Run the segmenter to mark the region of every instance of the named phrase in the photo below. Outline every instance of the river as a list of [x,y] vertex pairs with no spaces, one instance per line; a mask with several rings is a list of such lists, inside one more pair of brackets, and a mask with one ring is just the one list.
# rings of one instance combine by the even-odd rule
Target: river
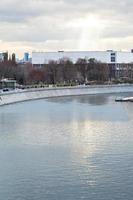
[[[32,101],[26,102],[0,107],[0,200],[76,200],[80,199],[93,200],[132,200],[133,196],[133,103],[122,103],[114,101],[117,96],[122,96],[119,94],[99,94],[95,95],[87,95],[83,96],[51,98],[42,100]],[[131,93],[123,93],[123,96],[133,96]]]

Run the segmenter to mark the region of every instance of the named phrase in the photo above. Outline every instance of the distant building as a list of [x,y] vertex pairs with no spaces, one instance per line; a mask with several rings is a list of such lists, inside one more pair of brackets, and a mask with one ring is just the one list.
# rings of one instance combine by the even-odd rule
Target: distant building
[[84,58],[86,59],[95,58],[97,61],[109,64],[114,64],[129,63],[133,63],[133,52],[126,52],[118,51],[109,50],[105,51],[69,51],[47,52],[32,52],[32,64],[34,65],[38,65],[38,66],[49,63],[50,60],[57,61],[64,58],[65,59],[70,59],[73,63],[77,63],[76,62],[79,58],[84,59]]
[[3,53],[0,53],[0,62],[3,61]]
[[[129,52],[119,51],[108,50],[106,51],[67,51],[49,52],[32,52],[32,65],[36,67],[40,67],[44,65],[44,64],[48,64],[50,60],[57,61],[61,59],[68,59],[72,61],[74,63],[76,63],[78,59],[84,59],[88,60],[92,58],[93,58],[100,62],[108,64],[110,71],[110,77],[117,77],[120,75],[120,71],[125,70],[125,66],[133,65],[133,51]],[[124,69],[123,67],[124,65]]]
[[5,79],[1,79],[3,80],[0,80],[0,89],[15,89],[16,87],[16,80]]
[[4,52],[3,55],[3,59],[5,62],[8,61],[8,52]]
[[24,62],[29,62],[29,54],[30,53],[26,52],[24,54]]
[[16,60],[16,56],[14,52],[12,55],[12,60],[15,64]]
[[8,61],[8,52],[0,52],[0,62],[4,61]]

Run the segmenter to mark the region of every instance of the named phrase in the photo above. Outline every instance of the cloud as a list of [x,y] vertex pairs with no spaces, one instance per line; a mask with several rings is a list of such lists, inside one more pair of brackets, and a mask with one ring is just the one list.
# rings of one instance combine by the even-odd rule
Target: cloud
[[[78,45],[84,42],[83,48],[87,49],[94,48],[99,48],[99,44],[105,49],[110,45],[114,46],[113,40],[118,46],[118,48],[123,46],[123,50],[130,46],[129,43],[132,43],[133,30],[132,26],[133,12],[133,0],[124,0],[118,1],[114,0],[110,1],[104,0],[40,0],[0,0],[0,35],[1,47],[8,43],[16,44],[20,44],[25,47],[30,46],[30,48],[41,47],[40,43],[45,44],[45,47],[49,50],[55,49],[55,46],[58,49],[64,45],[64,49],[75,49],[81,49]],[[127,47],[124,41],[128,41]]]

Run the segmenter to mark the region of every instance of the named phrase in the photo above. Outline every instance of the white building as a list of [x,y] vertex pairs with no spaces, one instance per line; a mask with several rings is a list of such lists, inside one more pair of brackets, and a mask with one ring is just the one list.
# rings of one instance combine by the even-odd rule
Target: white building
[[36,66],[41,66],[44,64],[48,64],[50,60],[57,61],[61,59],[68,59],[72,61],[74,64],[79,58],[86,59],[95,58],[97,61],[109,64],[121,64],[125,63],[126,64],[133,63],[133,54],[132,52],[128,52],[116,51],[109,50],[107,51],[67,51],[49,52],[32,52],[32,64]]
[[4,60],[4,56],[2,52],[0,52],[0,61],[3,61]]

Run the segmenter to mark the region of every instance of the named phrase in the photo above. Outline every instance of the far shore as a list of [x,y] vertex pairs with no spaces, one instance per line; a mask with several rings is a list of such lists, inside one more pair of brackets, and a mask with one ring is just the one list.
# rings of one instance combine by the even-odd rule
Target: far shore
[[6,92],[4,92],[0,93],[0,105],[4,105],[21,102],[25,101],[41,99],[53,97],[71,96],[88,95],[102,94],[117,93],[122,93],[129,92],[133,93],[133,84],[122,84],[116,85],[90,85],[84,86],[84,85],[65,87],[55,87],[37,88],[32,88],[21,90],[23,89],[18,89]]

